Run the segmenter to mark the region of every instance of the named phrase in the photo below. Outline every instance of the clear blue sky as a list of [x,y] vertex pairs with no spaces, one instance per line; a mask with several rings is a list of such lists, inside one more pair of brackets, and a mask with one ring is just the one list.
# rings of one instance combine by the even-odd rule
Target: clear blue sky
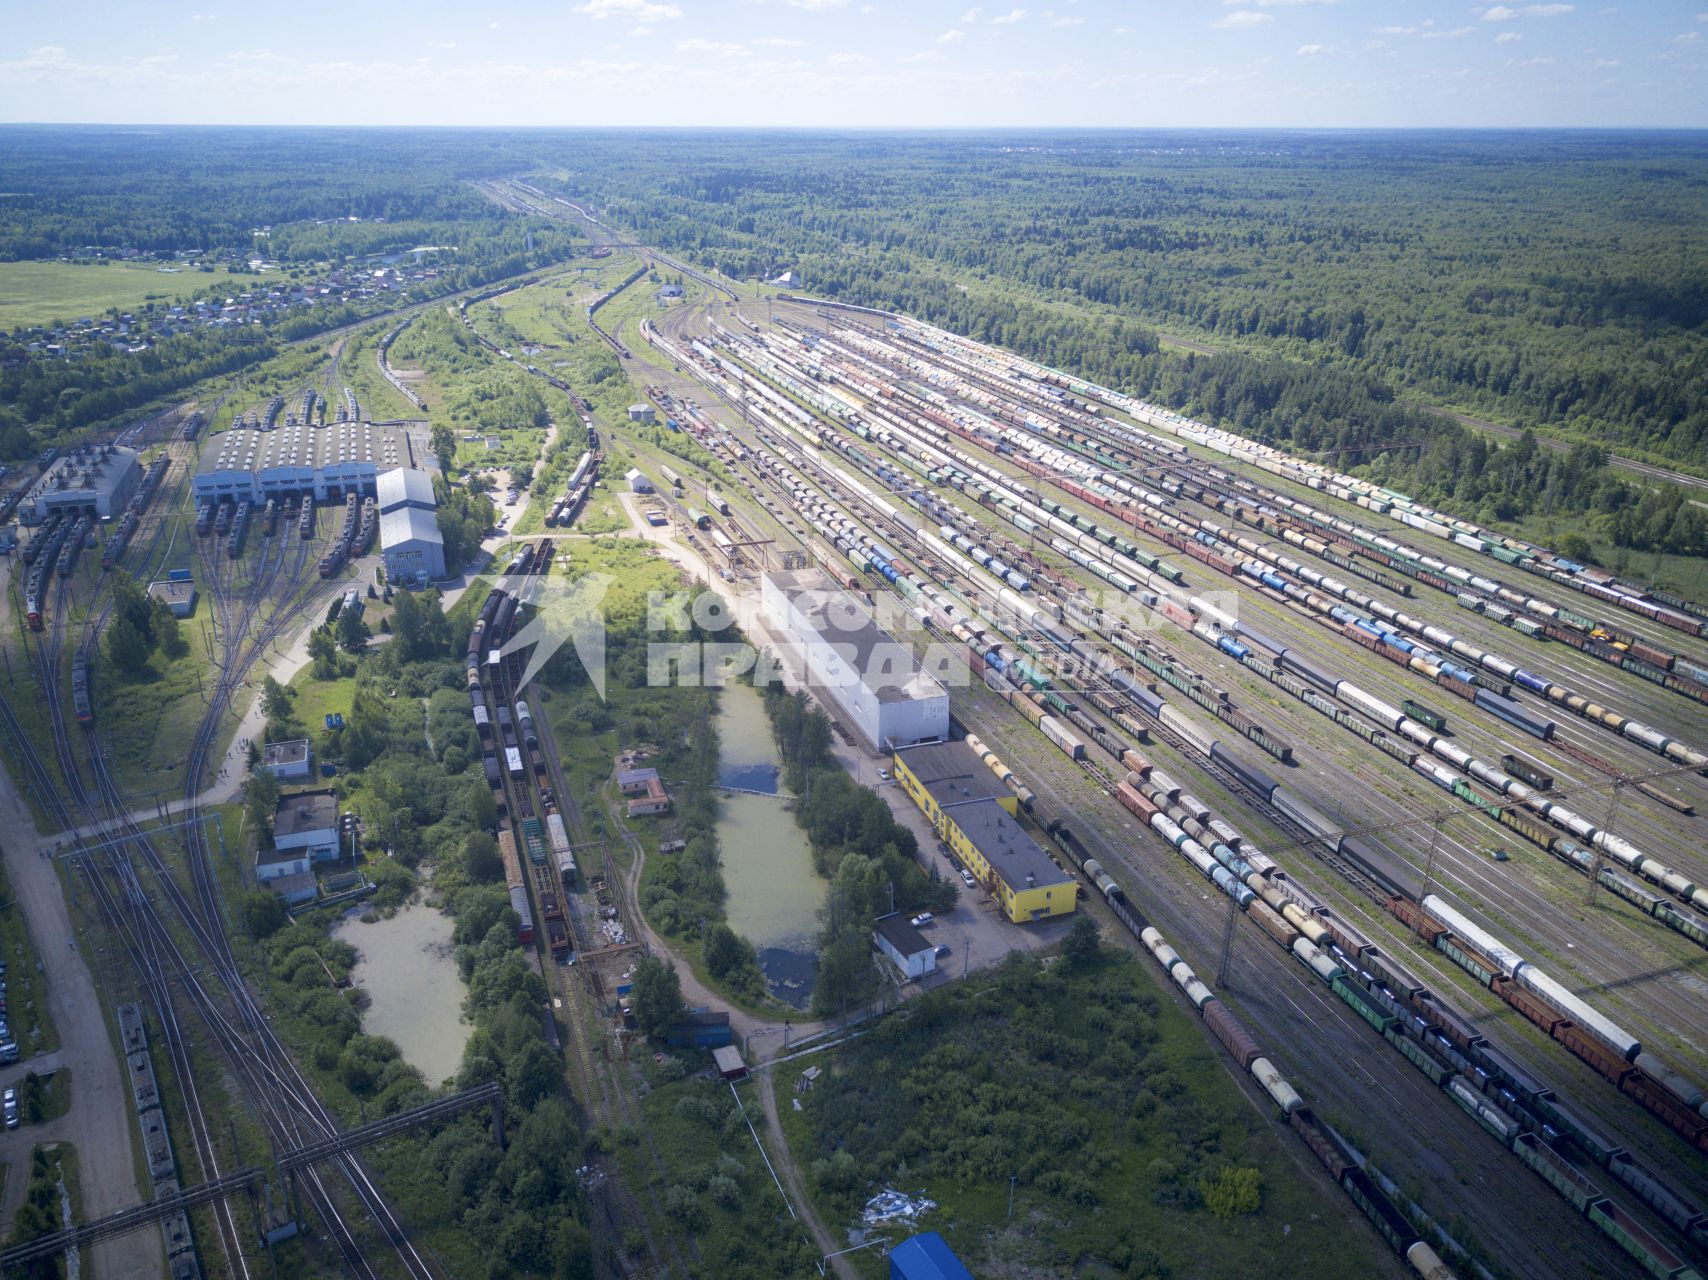
[[886,0],[522,0],[501,4],[301,0],[269,5],[214,0],[93,0],[70,4],[10,4],[0,37],[0,121],[508,125],[967,126],[1708,126],[1708,0],[1474,4],[1415,0],[1052,0],[1051,6]]

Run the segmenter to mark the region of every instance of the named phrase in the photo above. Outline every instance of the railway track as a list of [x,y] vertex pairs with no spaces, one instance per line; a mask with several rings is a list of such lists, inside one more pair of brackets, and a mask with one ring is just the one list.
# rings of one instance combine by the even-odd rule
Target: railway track
[[[83,785],[56,678],[63,635],[40,656],[47,709],[68,790],[63,800],[38,761],[32,761],[35,789],[68,829],[77,826],[72,806],[87,816],[118,820],[116,837],[74,855],[107,923],[115,929],[154,1010],[184,1098],[195,1156],[205,1176],[218,1176],[219,1154],[199,1095],[193,1046],[176,1009],[174,991],[189,999],[278,1150],[336,1134],[342,1125],[316,1098],[247,988],[224,930],[224,911],[197,799],[224,713],[247,672],[297,612],[288,602],[304,579],[309,546],[300,543],[292,557],[282,536],[263,549],[255,580],[236,600],[221,562],[212,576],[212,605],[223,618],[219,677],[194,742],[186,781],[185,854],[195,899],[186,894],[153,838],[129,818],[127,802],[95,738],[89,754],[94,790]],[[359,1238],[340,1200],[350,1194],[373,1222],[404,1274],[425,1279],[440,1273],[419,1251],[358,1158],[346,1155],[334,1164],[347,1190],[341,1190],[318,1170],[307,1171],[301,1185],[347,1273],[379,1280],[394,1270],[372,1257],[374,1245]],[[213,1209],[228,1273],[248,1277],[243,1240],[229,1203],[217,1202]],[[110,599],[98,614],[91,613],[80,647],[90,657],[111,606]],[[4,705],[4,719],[17,731],[16,713]],[[280,570],[293,557],[295,562],[279,590]],[[274,607],[265,620],[259,614],[270,596]],[[151,873],[145,884],[138,861]]]
[[[1361,869],[1350,865],[1337,857],[1328,856],[1326,852],[1316,847],[1317,841],[1308,841],[1314,856],[1328,858],[1329,864],[1336,872],[1335,882],[1350,881],[1350,886],[1368,900],[1372,895],[1373,882],[1361,875]],[[1238,779],[1231,779],[1215,770],[1203,768],[1204,762],[1193,752],[1184,750],[1178,740],[1171,740],[1172,735],[1164,735],[1161,739],[1176,749],[1181,751],[1185,758],[1193,760],[1195,766],[1214,780],[1215,784],[1242,800],[1249,798],[1249,789],[1240,784]],[[1265,813],[1265,821],[1268,825],[1275,826],[1286,836],[1306,836],[1306,840],[1296,840],[1294,844],[1305,845],[1310,836],[1303,828],[1291,829],[1273,813]],[[888,534],[888,541],[901,544],[905,548],[904,554],[910,563],[923,559],[905,541],[892,532]],[[1486,874],[1486,868],[1478,864],[1470,850],[1460,850],[1464,855],[1464,865],[1476,868]],[[1100,789],[1107,789],[1107,778],[1097,778]],[[845,576],[847,572],[846,566],[840,566],[839,576]],[[1486,747],[1476,751],[1479,756],[1485,755]],[[843,508],[847,509],[847,501],[845,497],[842,501]],[[756,472],[762,480],[766,479],[762,472]],[[1413,816],[1402,811],[1403,818]],[[1264,700],[1273,701],[1273,696],[1267,696]]]
[[[583,1073],[588,1109],[594,1121],[615,1130],[642,1134],[655,1172],[644,1184],[652,1215],[643,1210],[633,1187],[607,1166],[596,1199],[615,1240],[623,1239],[628,1228],[638,1229],[646,1241],[648,1257],[672,1276],[691,1274],[674,1236],[667,1236],[662,1249],[652,1221],[669,1221],[657,1188],[667,1175],[635,1098],[615,1074],[622,1069],[607,1058],[608,1070],[602,1070],[584,1016],[594,998],[586,965],[561,966],[551,953],[541,891],[550,885],[561,902],[567,900],[566,925],[574,925],[576,950],[585,950],[589,935],[566,887],[555,883],[555,860],[548,851],[544,865],[533,863],[521,841],[521,821],[546,815],[544,788],[551,786],[554,804],[569,802],[577,844],[585,843],[585,831],[555,756],[543,713],[533,722],[540,736],[530,750],[509,713],[523,693],[515,685],[521,659],[518,654],[493,666],[483,661],[481,690],[493,729],[493,744],[501,754],[512,744],[521,754],[523,768],[519,774],[501,766],[495,791],[502,802],[501,828],[511,837],[523,871],[524,893],[530,893],[538,927],[530,943],[522,944],[549,990],[560,996],[570,1052]],[[541,539],[521,576],[529,579],[548,571],[553,543]],[[499,649],[508,636],[497,632],[485,634],[483,650]],[[504,617],[505,627],[512,632],[519,624],[519,608]],[[507,590],[519,598],[527,594],[527,584],[518,587],[507,584]]]

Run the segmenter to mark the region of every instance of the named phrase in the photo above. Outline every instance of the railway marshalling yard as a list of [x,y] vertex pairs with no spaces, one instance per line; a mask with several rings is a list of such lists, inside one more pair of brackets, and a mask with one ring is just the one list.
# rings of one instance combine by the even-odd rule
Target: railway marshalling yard
[[[1596,858],[1591,829],[1611,834],[1691,884],[1708,886],[1708,782],[1684,750],[1708,751],[1708,713],[1683,678],[1658,684],[1563,640],[1528,634],[1501,621],[1499,595],[1452,577],[1436,587],[1358,534],[1378,535],[1432,561],[1593,620],[1624,660],[1633,641],[1671,653],[1675,678],[1708,666],[1708,640],[1452,540],[1306,483],[1308,467],[1274,469],[1208,444],[1191,424],[1148,421],[1134,405],[906,319],[695,280],[687,300],[643,321],[633,310],[613,328],[629,376],[699,447],[665,454],[619,422],[598,421],[655,479],[666,465],[686,476],[684,497],[662,493],[682,555],[741,596],[757,596],[759,573],[792,551],[897,607],[899,637],[950,654],[951,712],[1032,790],[1040,840],[1074,870],[1076,845],[1120,888],[1115,902],[1089,882],[1083,903],[1109,940],[1146,950],[1121,917],[1149,922],[1236,1017],[1314,1115],[1394,1182],[1392,1195],[1473,1244],[1494,1275],[1627,1275],[1633,1258],[1512,1151],[1516,1131],[1553,1144],[1640,1228],[1682,1260],[1701,1259],[1705,1238],[1679,1206],[1708,1206],[1708,1165],[1679,1098],[1647,1106],[1607,1077],[1608,1044],[1590,1044],[1601,1073],[1395,914],[1434,893],[1640,1044],[1647,1077],[1708,1081],[1708,940],[1701,903],[1607,853],[1592,868],[1619,878],[1620,893],[1491,815],[1519,801],[1441,752],[1412,715],[1412,737],[1382,717],[1412,701],[1444,718],[1440,741],[1495,770],[1513,753],[1552,777],[1547,794],[1579,818],[1576,832],[1530,811],[1532,828]],[[1182,792],[1194,824],[1230,827],[1221,887],[1116,793],[1134,764],[1105,750],[1110,742],[1143,758],[1132,788]],[[1349,935],[1394,961],[1483,1044],[1449,1044],[1386,985],[1391,1003],[1355,1002],[1321,975],[1382,972],[1342,944]],[[1680,743],[1670,756],[1466,657],[1468,645]],[[314,593],[309,543],[263,552],[256,574],[280,614]],[[1397,610],[1456,639],[1390,630],[1425,655],[1408,667],[1352,635],[1332,605],[1369,624]],[[216,566],[208,582],[220,645],[240,645],[248,625],[234,568]],[[1677,1199],[1650,1205],[1609,1169],[1598,1137],[1623,1148]],[[180,507],[137,535],[151,567],[189,536]],[[1459,694],[1498,691],[1548,730],[1544,741]],[[685,516],[714,475],[733,511],[700,531]],[[1073,725],[1087,757],[1077,763],[1033,725],[1040,710]],[[1541,1092],[1526,1098],[1480,1068],[1481,1047]],[[1246,872],[1295,909],[1267,929]],[[1062,638],[1095,649],[1096,671],[1057,669]],[[1277,1116],[1273,1096],[1224,1057],[1258,1109]],[[1468,1080],[1490,1113],[1478,1118],[1448,1092]],[[1306,803],[1279,812],[1251,771]],[[1456,692],[1432,676],[1445,662],[1477,677]],[[1337,541],[1290,502],[1348,522]],[[1188,1009],[1191,1002],[1146,957],[1144,973]],[[1304,1145],[1293,1144],[1299,1178],[1324,1176]],[[82,754],[67,741],[54,768],[76,774]],[[67,629],[50,617],[50,635],[74,646],[86,618]],[[769,546],[725,554],[709,534]],[[1424,774],[1431,767],[1466,784],[1459,795]],[[1052,847],[1045,829],[1061,822],[1073,835]],[[1159,719],[1133,687],[1173,708]],[[1362,594],[1357,604],[1310,573]]]
[[[974,494],[966,480],[998,488],[968,457],[1181,569],[1183,589],[1233,593],[1239,625],[1394,708],[1410,698],[1444,715],[1451,744],[1496,767],[1511,752],[1543,766],[1563,804],[1698,882],[1705,872],[1700,812],[1705,786],[1697,771],[1515,686],[1511,696],[1555,727],[1544,743],[1352,641],[1243,575],[1228,576],[1074,498],[990,446],[930,429],[919,407],[1004,428],[1000,410],[1095,431],[1084,414],[1052,413],[1029,380],[1007,406],[985,394],[1018,362],[991,350],[978,400],[962,397],[969,343],[941,362],[930,348],[953,340],[919,326],[809,302],[770,302],[764,326],[756,304],[707,300],[656,321],[672,370],[649,373],[715,445],[780,458],[814,494],[808,501],[843,515],[922,581],[949,570],[962,604],[997,621],[982,640],[1028,643],[1044,661],[1048,644],[996,601],[996,583],[922,544],[848,483],[850,476],[922,531],[943,524],[896,490],[927,489],[971,521],[959,529],[1032,579],[1027,598],[1052,595],[1046,575],[1111,596],[1111,588]],[[1382,751],[1212,644],[1158,619],[1147,651],[1196,672],[1292,750],[1293,765],[1280,765],[1132,662],[1123,664],[1242,756],[1332,818],[1332,826],[1384,847],[1410,867],[1414,894],[1428,883],[1512,950],[1558,979],[1686,1076],[1702,1076],[1708,1023],[1701,944],[1603,888],[1588,900],[1589,876]],[[1616,1274],[1630,1262],[1249,916],[1235,920],[1226,983],[1212,985],[1310,1102],[1426,1209],[1466,1227],[1499,1267],[1523,1275]],[[1278,815],[1153,722],[1138,751],[1283,868],[1288,878],[1407,969],[1523,1070],[1696,1203],[1706,1190],[1700,1152],[1403,924],[1383,905],[1391,890]],[[1108,792],[1123,769],[1091,748],[1092,769],[1072,762],[974,675],[950,693],[954,714],[1072,825],[1127,896],[1207,982],[1220,966],[1229,899]],[[1708,736],[1702,704],[1561,642],[1527,636],[1413,578],[1405,596],[1177,492],[1164,508],[1181,519],[1213,521],[1540,676],[1696,747]],[[1601,619],[1613,611],[1559,585],[1153,428],[1142,428],[1181,452],[1177,464],[1129,453],[1130,477],[1152,489],[1218,469],[1271,511],[1282,494],[1474,574]],[[922,399],[888,409],[920,429],[876,435],[882,417],[822,398],[839,364],[878,384],[871,361],[883,362]],[[764,512],[748,518],[786,544],[835,560],[834,540],[810,525],[771,467],[746,464]],[[1702,640],[1626,614],[1627,627],[1699,665],[1708,655]],[[1054,681],[1063,698],[1095,716],[1085,694],[1106,681]],[[962,480],[948,482],[921,444],[961,458]],[[953,642],[937,617],[910,635],[917,644]],[[1636,777],[1674,798],[1672,805],[1629,784]],[[714,394],[744,378],[749,385],[734,397]],[[1696,914],[1659,884],[1645,888]],[[1137,425],[1102,404],[1102,420]],[[1661,1240],[1677,1232],[1651,1219]]]

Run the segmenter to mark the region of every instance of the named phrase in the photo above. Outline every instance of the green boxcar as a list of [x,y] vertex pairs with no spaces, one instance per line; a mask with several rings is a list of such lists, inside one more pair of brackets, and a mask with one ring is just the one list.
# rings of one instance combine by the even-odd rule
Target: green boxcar
[[1605,1199],[1599,1188],[1551,1149],[1540,1144],[1533,1134],[1521,1134],[1513,1144],[1514,1154],[1557,1190],[1581,1212],[1587,1212],[1590,1206]]
[[1397,1022],[1397,1018],[1383,1010],[1361,989],[1343,977],[1337,976],[1331,984],[1332,990],[1360,1016],[1380,1033],[1385,1034]]
[[1478,979],[1482,985],[1488,986],[1495,975],[1476,960],[1472,958],[1455,945],[1450,935],[1444,935],[1437,943],[1438,947],[1451,959]]
[[1639,1262],[1645,1271],[1664,1280],[1680,1280],[1688,1273],[1679,1259],[1657,1254],[1658,1243],[1633,1221],[1611,1201],[1605,1201],[1590,1206],[1588,1218],[1623,1249]]
[[1442,732],[1446,726],[1445,718],[1440,714],[1412,700],[1407,699],[1402,704],[1402,708],[1406,715],[1422,723],[1435,732]]
[[1384,1032],[1385,1038],[1435,1085],[1440,1086],[1453,1074],[1452,1070],[1438,1062],[1420,1045],[1408,1037],[1395,1026]]

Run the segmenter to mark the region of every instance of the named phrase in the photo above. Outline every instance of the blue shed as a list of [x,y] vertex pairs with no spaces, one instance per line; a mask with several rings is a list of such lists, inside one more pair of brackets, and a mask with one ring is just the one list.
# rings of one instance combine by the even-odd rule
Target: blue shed
[[972,1275],[951,1250],[938,1232],[932,1231],[909,1238],[889,1253],[890,1280],[973,1280]]

